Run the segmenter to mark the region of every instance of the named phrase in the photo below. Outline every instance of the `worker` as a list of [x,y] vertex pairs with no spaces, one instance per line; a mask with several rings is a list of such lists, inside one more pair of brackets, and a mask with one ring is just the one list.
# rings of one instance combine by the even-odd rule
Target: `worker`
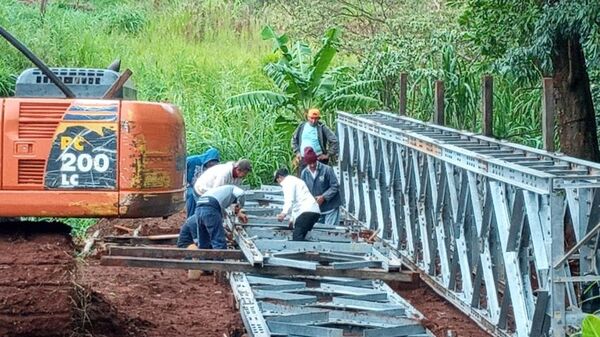
[[320,208],[321,217],[317,222],[335,226],[339,225],[341,199],[339,191],[339,184],[332,167],[322,163],[317,160],[317,155],[311,147],[306,147],[303,154],[303,159],[306,166],[301,173],[301,178],[305,183],[318,204]]
[[325,164],[329,163],[330,158],[336,156],[338,152],[338,140],[335,134],[327,126],[320,122],[320,110],[314,108],[307,111],[307,121],[300,124],[293,133],[292,140],[292,148],[295,155],[295,159],[299,166],[298,177],[305,166],[302,159],[302,155],[306,147],[312,147],[316,153],[319,161]]
[[213,166],[205,171],[196,181],[194,185],[194,190],[198,196],[202,196],[204,193],[212,188],[229,184],[232,185],[239,185],[244,177],[246,177],[252,170],[252,166],[250,161],[246,159],[242,159],[236,162],[229,162]]
[[219,163],[220,159],[220,155],[218,150],[212,147],[200,155],[192,155],[187,157],[186,162],[186,180],[187,184],[186,193],[186,208],[187,218],[191,217],[194,213],[196,205],[196,196],[193,187],[194,183],[202,173],[202,172]]
[[211,189],[198,198],[195,212],[195,216],[188,218],[180,231],[177,246],[180,248],[191,248],[190,245],[195,245],[201,249],[227,249],[223,218],[227,208],[235,204],[234,212],[238,218],[242,223],[246,223],[248,219],[242,208],[244,191],[239,187],[232,185],[223,185]]
[[280,168],[274,174],[274,181],[282,186],[284,198],[284,205],[281,213],[277,215],[277,219],[281,222],[291,213],[290,222],[293,228],[292,240],[297,241],[305,241],[307,233],[314,227],[320,216],[319,206],[303,181],[295,176],[290,176],[287,168]]

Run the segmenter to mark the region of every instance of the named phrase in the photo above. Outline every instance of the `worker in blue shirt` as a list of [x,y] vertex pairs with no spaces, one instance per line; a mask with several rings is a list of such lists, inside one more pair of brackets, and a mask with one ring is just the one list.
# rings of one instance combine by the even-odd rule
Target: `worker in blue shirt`
[[196,201],[197,197],[194,192],[193,187],[195,181],[200,174],[205,170],[219,163],[220,159],[220,155],[218,150],[211,147],[205,152],[199,155],[188,156],[186,160],[186,175],[186,210],[188,219],[194,214],[196,206]]

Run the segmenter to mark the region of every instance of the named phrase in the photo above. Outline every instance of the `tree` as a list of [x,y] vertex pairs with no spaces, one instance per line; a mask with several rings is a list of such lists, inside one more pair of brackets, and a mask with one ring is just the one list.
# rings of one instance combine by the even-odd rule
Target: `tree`
[[291,113],[299,120],[304,119],[304,113],[311,108],[319,108],[331,127],[334,117],[335,110],[359,110],[363,111],[379,105],[379,101],[369,95],[379,86],[379,81],[369,80],[357,80],[352,77],[351,68],[344,66],[331,68],[333,58],[337,53],[340,42],[340,31],[336,28],[330,28],[324,35],[321,46],[314,54],[308,45],[302,42],[296,42],[289,48],[289,38],[286,34],[278,35],[271,27],[265,26],[261,34],[264,40],[272,40],[277,58],[274,62],[267,63],[263,69],[266,75],[271,79],[278,90],[263,90],[247,92],[230,97],[227,102],[230,107],[236,109],[252,109],[277,111],[281,109]]
[[466,0],[464,1],[452,1],[453,4],[465,5],[465,11],[460,21],[468,28],[468,37],[479,49],[484,56],[498,60],[497,64],[510,66],[503,69],[531,76],[539,75],[552,76],[554,81],[559,137],[561,151],[571,156],[594,161],[600,161],[600,152],[598,146],[597,129],[588,71],[589,66],[600,67],[600,2],[592,0],[508,0],[499,2],[491,0]]

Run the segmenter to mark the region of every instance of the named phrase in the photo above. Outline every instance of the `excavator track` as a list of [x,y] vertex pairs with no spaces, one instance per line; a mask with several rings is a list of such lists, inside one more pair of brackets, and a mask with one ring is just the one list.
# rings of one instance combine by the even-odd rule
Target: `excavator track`
[[48,222],[13,222],[0,222],[0,336],[17,337],[59,337],[71,335],[73,330],[74,307],[73,302],[73,282],[75,263],[73,256],[73,249],[68,226],[60,223]]

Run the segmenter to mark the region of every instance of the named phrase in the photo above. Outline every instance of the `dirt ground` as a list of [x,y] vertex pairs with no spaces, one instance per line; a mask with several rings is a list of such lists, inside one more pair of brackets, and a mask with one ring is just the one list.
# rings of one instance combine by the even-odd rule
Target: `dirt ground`
[[[90,336],[105,337],[137,336],[148,337],[188,336],[193,337],[241,337],[245,330],[239,314],[233,306],[231,291],[227,283],[216,283],[213,276],[202,276],[199,280],[188,281],[186,271],[111,267],[99,266],[99,253],[84,259],[73,259],[73,247],[63,227],[47,227],[44,231],[30,226],[26,232],[0,232],[0,269],[5,269],[0,275],[0,336],[17,337],[25,336],[42,337],[86,337]],[[439,337],[447,337],[450,330],[458,337],[483,336],[487,335],[466,317],[424,285],[397,284],[391,286],[427,317],[422,323]],[[137,228],[140,235],[176,234],[185,218],[184,213],[165,219],[103,220],[89,230],[89,234],[99,231],[101,236],[130,234]]]
[[461,337],[484,337],[489,335],[480,328],[465,315],[433,291],[424,283],[420,281],[420,284],[409,287],[401,284],[391,284],[390,286],[399,294],[410,303],[426,317],[422,322],[425,327],[431,331],[438,337],[446,337],[450,336]]
[[[87,258],[80,268],[81,276],[81,284],[93,291],[91,306],[92,312],[87,329],[93,336],[104,337],[133,336],[161,337],[178,336],[204,336],[233,337],[241,336],[245,330],[238,312],[232,305],[231,291],[227,283],[216,283],[213,276],[201,276],[200,280],[187,281],[187,272],[182,270],[169,270],[110,267],[100,266],[97,257]],[[186,216],[182,213],[166,219],[103,220],[90,229],[89,234],[100,229],[101,236],[130,234],[125,228],[133,230],[141,226],[139,235],[177,234]],[[105,316],[98,308],[107,307],[113,315]]]
[[75,312],[71,302],[73,295],[72,281],[75,269],[72,246],[67,225],[54,223],[0,223],[0,336],[10,337],[25,336],[57,336],[68,335],[71,331],[71,319]]

